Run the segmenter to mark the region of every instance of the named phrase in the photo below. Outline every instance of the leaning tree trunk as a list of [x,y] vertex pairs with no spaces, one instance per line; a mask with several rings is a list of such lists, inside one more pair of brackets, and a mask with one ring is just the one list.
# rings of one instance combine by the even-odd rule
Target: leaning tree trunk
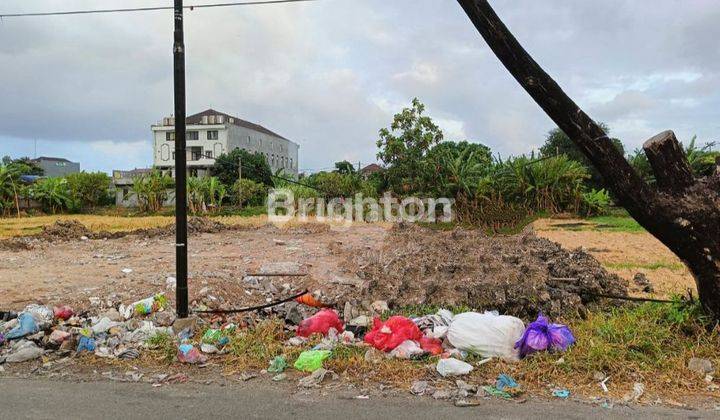
[[529,55],[499,18],[486,0],[458,0],[473,24],[505,67],[546,113],[570,138],[599,171],[619,202],[639,223],[683,260],[695,278],[701,303],[720,320],[720,169],[713,175],[697,180],[693,175],[683,151],[672,130],[663,132],[645,142],[643,147],[657,180],[657,188],[652,188],[637,174],[621,153],[614,146],[604,131],[568,97],[560,87]]

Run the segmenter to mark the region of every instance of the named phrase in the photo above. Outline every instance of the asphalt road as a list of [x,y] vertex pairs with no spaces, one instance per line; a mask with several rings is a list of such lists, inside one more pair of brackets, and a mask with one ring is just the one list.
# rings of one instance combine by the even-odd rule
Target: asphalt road
[[330,390],[294,393],[280,387],[253,381],[245,384],[228,386],[188,384],[175,385],[153,388],[149,384],[112,382],[66,382],[32,379],[0,379],[0,419],[58,419],[62,418],[85,419],[169,419],[200,418],[204,419],[223,418],[300,419],[410,419],[517,418],[539,419],[636,418],[718,418],[718,411],[695,411],[657,407],[623,407],[603,408],[569,401],[516,403],[497,400],[482,400],[481,406],[458,408],[447,402],[417,397],[372,397],[368,399],[349,399],[349,395],[336,395]]

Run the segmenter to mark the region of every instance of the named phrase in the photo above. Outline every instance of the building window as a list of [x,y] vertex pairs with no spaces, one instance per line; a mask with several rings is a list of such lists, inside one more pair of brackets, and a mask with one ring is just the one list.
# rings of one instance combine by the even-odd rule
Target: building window
[[208,151],[205,152],[205,157],[211,159],[213,158],[213,152],[208,150]]
[[293,160],[294,159],[290,158],[290,167],[292,170],[293,166]]
[[218,131],[216,130],[210,130],[208,131],[207,132],[207,140],[217,140],[218,138]]
[[174,141],[175,139],[175,133],[172,131],[168,131],[170,132],[166,132],[166,141]]
[[187,134],[186,139],[189,140],[199,140],[199,132],[197,131],[188,131]]
[[251,143],[251,137],[249,136],[248,135],[247,140],[248,145],[252,144]]

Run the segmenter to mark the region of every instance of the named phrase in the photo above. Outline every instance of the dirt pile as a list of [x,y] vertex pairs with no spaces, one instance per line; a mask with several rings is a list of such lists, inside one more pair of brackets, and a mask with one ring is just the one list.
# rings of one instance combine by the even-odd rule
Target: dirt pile
[[347,268],[354,267],[358,276],[365,281],[364,298],[386,300],[391,306],[421,305],[466,305],[474,309],[493,310],[522,317],[534,317],[540,311],[552,316],[578,314],[583,315],[586,305],[598,299],[591,294],[627,295],[627,283],[619,277],[609,273],[590,255],[581,251],[567,251],[557,244],[528,233],[511,236],[488,236],[477,230],[458,230],[442,232],[415,226],[406,226],[393,229],[380,249],[369,249],[350,257]]
[[42,231],[35,237],[38,239],[50,242],[58,241],[77,240],[84,236],[88,238],[94,234],[91,230],[77,220],[58,220],[51,225],[43,226]]

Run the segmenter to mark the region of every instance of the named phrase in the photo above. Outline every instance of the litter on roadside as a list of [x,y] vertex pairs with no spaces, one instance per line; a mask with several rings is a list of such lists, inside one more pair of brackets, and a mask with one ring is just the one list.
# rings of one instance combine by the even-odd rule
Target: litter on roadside
[[574,336],[566,325],[549,323],[547,318],[540,313],[535,321],[530,323],[520,339],[515,344],[515,348],[519,350],[521,358],[534,352],[548,350],[564,351],[575,342]]
[[294,364],[294,367],[299,370],[309,372],[313,372],[323,367],[323,361],[330,357],[332,351],[326,350],[309,350],[301,353],[298,358]]

